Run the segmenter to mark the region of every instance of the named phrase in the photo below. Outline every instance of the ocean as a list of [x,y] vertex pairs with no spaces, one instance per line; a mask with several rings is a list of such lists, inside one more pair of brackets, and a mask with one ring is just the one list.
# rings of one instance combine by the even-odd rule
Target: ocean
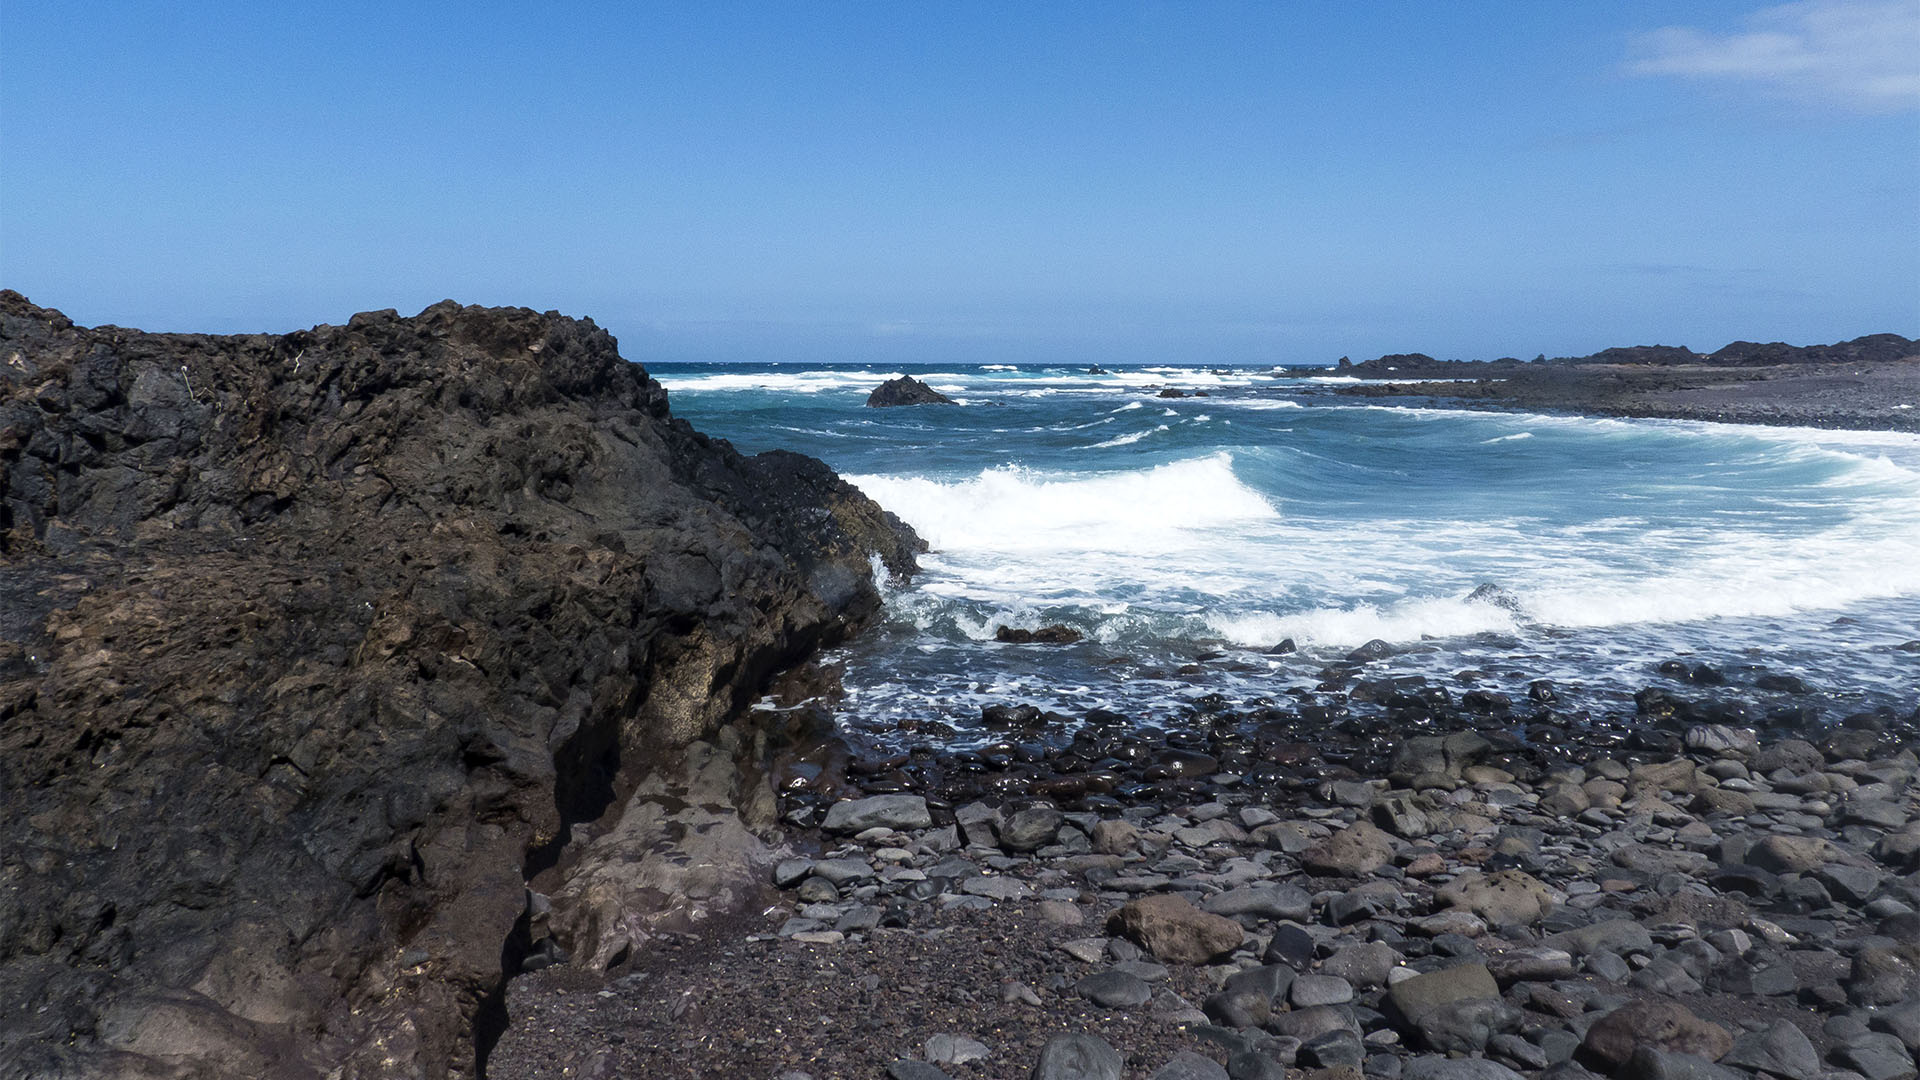
[[[679,417],[749,453],[779,448],[815,455],[910,524],[932,545],[911,585],[890,588],[883,622],[829,658],[844,667],[843,729],[884,746],[935,739],[960,748],[991,739],[979,716],[988,704],[1030,704],[1074,718],[1100,707],[1148,724],[1174,725],[1199,710],[1306,697],[1349,652],[1377,638],[1396,654],[1369,669],[1508,694],[1523,705],[1533,680],[1551,680],[1564,710],[1598,723],[1631,721],[1637,689],[1678,684],[1694,694],[1730,694],[1796,724],[1882,708],[1912,711],[1920,678],[1920,604],[1920,436],[1374,405],[1324,394],[1327,383],[1262,369],[1165,366],[1092,373],[1083,366],[986,365],[903,368],[793,364],[649,364]],[[960,404],[869,409],[867,393],[902,372],[923,380]],[[1065,624],[1085,637],[1070,645],[1002,645],[995,628]],[[1709,666],[1714,677],[1661,674],[1660,663]],[[1814,693],[1778,688],[1782,675],[1801,679]],[[1169,387],[1206,396],[1159,397]]]

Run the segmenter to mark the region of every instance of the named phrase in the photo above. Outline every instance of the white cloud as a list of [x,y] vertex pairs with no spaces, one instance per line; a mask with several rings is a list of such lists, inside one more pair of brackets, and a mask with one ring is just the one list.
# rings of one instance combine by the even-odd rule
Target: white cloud
[[1869,112],[1886,112],[1920,108],[1920,0],[1809,0],[1762,9],[1747,17],[1740,31],[1721,33],[1684,26],[1665,27],[1636,37],[1627,70],[1630,74],[1733,80],[1755,84],[1787,97]]

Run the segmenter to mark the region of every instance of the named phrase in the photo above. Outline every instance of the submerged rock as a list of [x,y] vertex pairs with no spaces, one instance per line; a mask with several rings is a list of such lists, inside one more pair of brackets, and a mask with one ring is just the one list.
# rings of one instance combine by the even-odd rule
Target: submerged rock
[[1070,644],[1081,640],[1083,635],[1073,628],[1058,624],[1030,629],[996,626],[994,640],[1001,643],[1028,644]]

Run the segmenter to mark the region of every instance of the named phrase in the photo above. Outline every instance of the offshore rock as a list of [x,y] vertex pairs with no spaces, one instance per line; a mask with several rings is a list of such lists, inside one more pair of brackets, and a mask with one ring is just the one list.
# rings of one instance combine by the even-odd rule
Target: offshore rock
[[934,390],[923,382],[904,375],[882,384],[871,392],[866,402],[867,407],[885,407],[930,404],[954,404],[953,400]]
[[[871,567],[910,573],[917,540],[818,461],[782,452],[747,458],[670,417],[665,392],[589,320],[440,303],[409,319],[384,311],[292,334],[215,337],[82,328],[12,292],[0,292],[0,851],[0,1075],[465,1077],[477,1074],[503,1022],[502,987],[526,950],[534,913],[574,956],[604,954],[608,916],[651,889],[646,918],[712,914],[746,879],[664,871],[705,827],[716,851],[752,862],[769,797],[749,761],[763,735],[726,732],[774,674],[856,630],[880,608]],[[708,806],[682,805],[686,791],[726,792]],[[529,885],[556,905],[530,912]]]

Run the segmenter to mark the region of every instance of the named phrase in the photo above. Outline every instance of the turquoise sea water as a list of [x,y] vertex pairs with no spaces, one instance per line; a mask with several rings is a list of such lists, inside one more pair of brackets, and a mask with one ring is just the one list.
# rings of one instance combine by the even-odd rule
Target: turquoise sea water
[[[648,365],[669,391],[675,414],[751,453],[779,447],[818,456],[915,527],[933,546],[915,583],[891,594],[886,624],[846,651],[849,725],[883,733],[904,718],[941,720],[966,730],[983,703],[1022,700],[1072,714],[1100,705],[1154,718],[1210,692],[1242,701],[1314,685],[1325,663],[1376,637],[1401,649],[1390,669],[1453,678],[1467,670],[1515,691],[1541,676],[1573,689],[1597,711],[1619,707],[1672,656],[1723,667],[1735,688],[1767,672],[1797,675],[1821,689],[1824,713],[1914,703],[1920,655],[1896,646],[1920,637],[1920,436],[1375,406],[1316,393],[1314,383],[1256,369],[1146,368],[1094,374],[1077,367],[956,366],[903,369],[960,401],[960,405],[867,409],[867,392],[902,370],[816,365]],[[995,644],[995,626],[1072,625],[1087,640],[1064,648]],[[1485,582],[1506,591],[1510,607],[1466,599]],[[1289,637],[1301,651],[1272,657],[1265,650]],[[1158,398],[1164,386],[1208,395]]]

